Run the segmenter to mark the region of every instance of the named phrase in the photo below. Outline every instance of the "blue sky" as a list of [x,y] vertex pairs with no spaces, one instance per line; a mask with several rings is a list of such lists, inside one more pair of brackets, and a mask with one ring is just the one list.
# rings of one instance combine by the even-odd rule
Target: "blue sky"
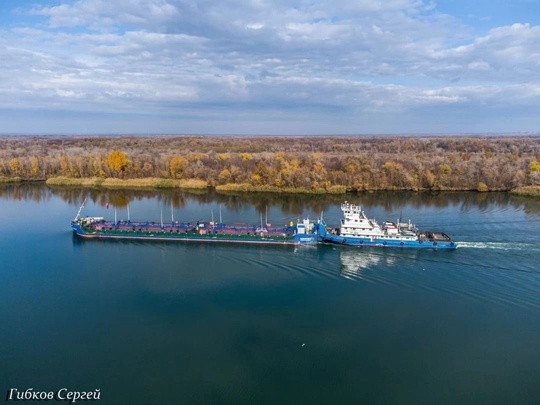
[[540,0],[356,0],[221,0],[107,0],[49,1],[0,0],[0,134],[222,134],[263,135],[515,133],[540,131]]

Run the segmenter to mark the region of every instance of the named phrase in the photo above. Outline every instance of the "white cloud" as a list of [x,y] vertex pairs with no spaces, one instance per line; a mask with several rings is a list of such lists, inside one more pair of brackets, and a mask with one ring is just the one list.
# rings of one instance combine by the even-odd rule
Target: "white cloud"
[[306,1],[264,0],[218,2],[206,0],[80,0],[53,6],[35,7],[27,12],[44,19],[39,23],[0,32],[0,73],[11,80],[0,82],[0,107],[72,109],[109,112],[114,111],[182,116],[187,111],[226,118],[237,113],[234,109],[280,112],[280,116],[294,120],[299,111],[306,115],[306,108],[330,119],[337,114],[353,117],[357,113],[367,114],[411,111],[417,108],[450,106],[499,105],[508,102],[531,106],[539,106],[540,27],[523,24],[495,27],[480,37],[472,37],[456,19],[438,12],[433,4],[419,0],[357,1],[342,0],[310,2]]
[[31,14],[44,16],[48,18],[51,27],[72,27],[82,25],[94,27],[122,24],[131,24],[141,26],[145,26],[149,20],[155,23],[163,23],[172,21],[177,17],[178,11],[173,5],[164,0],[155,0],[151,1],[139,0],[117,0],[113,1],[103,0],[78,0],[71,4],[67,3],[48,7],[35,7],[31,10]]
[[443,49],[437,52],[434,58],[435,62],[431,70],[434,76],[445,78],[459,77],[461,79],[519,82],[540,79],[540,26],[531,27],[527,24],[515,24],[511,26],[499,27],[493,29],[485,36],[477,38],[470,44],[448,49]]

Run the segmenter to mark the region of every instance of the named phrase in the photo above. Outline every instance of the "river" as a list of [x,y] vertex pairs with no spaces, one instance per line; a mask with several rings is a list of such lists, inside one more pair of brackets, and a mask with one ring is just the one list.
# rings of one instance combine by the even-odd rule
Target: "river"
[[361,204],[367,214],[380,220],[411,219],[419,228],[440,229],[451,235],[460,245],[456,251],[429,251],[331,246],[305,247],[261,246],[191,243],[84,241],[72,236],[69,223],[86,197],[83,215],[137,219],[194,221],[222,217],[224,222],[284,223],[307,216],[314,219],[322,214],[328,224],[337,226],[343,197],[142,190],[131,191],[48,187],[40,184],[0,185],[0,387],[7,396],[11,390],[41,392],[100,391],[100,403],[148,404],[153,403],[416,403],[538,403],[540,399],[540,200],[501,193],[369,193],[346,196],[350,202]]

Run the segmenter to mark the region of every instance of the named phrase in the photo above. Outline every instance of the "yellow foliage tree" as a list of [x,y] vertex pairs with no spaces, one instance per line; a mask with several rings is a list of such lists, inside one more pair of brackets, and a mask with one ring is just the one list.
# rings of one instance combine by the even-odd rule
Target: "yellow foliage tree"
[[128,164],[128,159],[126,154],[119,150],[115,150],[109,154],[107,158],[106,163],[108,168],[114,171],[118,174],[120,174],[124,171]]
[[489,191],[489,187],[483,182],[479,182],[477,186],[477,191],[480,192],[487,192]]
[[219,180],[223,183],[226,183],[230,181],[231,179],[231,174],[230,170],[226,169],[224,169],[220,172],[219,176]]
[[12,173],[18,176],[19,175],[21,174],[21,165],[18,159],[16,158],[12,158],[9,163],[9,167]]
[[255,173],[253,174],[252,175],[252,180],[255,185],[260,185],[261,183],[261,176],[259,174]]
[[31,172],[32,176],[37,176],[39,173],[39,163],[38,158],[34,157],[33,156],[30,160]]
[[188,163],[187,159],[182,156],[174,156],[170,161],[169,166],[169,170],[172,178],[178,179],[182,178],[185,172]]
[[443,175],[448,175],[452,173],[452,171],[451,166],[445,163],[444,164],[440,164],[438,167],[439,173]]
[[536,172],[540,173],[540,162],[536,161],[531,161],[529,165],[529,170],[532,172]]

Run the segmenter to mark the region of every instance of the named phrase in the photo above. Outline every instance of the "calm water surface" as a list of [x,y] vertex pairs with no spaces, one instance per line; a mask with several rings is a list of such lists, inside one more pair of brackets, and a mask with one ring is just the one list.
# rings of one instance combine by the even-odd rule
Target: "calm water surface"
[[63,387],[76,391],[101,390],[101,403],[454,403],[540,403],[540,200],[499,194],[446,194],[430,195],[383,193],[348,196],[349,201],[362,204],[369,216],[383,219],[411,218],[419,227],[445,230],[462,244],[456,252],[344,248],[328,246],[293,248],[139,242],[82,241],[73,237],[69,225],[84,197],[89,198],[83,214],[114,218],[114,206],[119,219],[133,219],[196,221],[219,217],[220,209],[224,221],[259,223],[262,217],[277,225],[307,215],[314,219],[323,211],[326,222],[337,226],[341,197],[331,197],[199,194],[184,192],[130,192],[51,188],[29,185],[0,187],[0,387],[4,396],[10,388],[56,391]]

